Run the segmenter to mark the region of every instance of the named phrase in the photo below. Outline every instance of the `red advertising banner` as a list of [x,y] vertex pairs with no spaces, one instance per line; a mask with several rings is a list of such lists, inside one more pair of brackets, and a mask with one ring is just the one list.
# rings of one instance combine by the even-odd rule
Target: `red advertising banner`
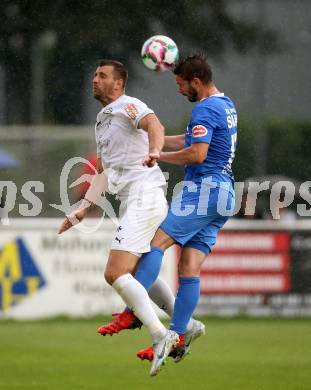
[[287,232],[282,233],[266,232],[220,232],[217,238],[217,242],[213,250],[213,253],[218,252],[260,252],[258,253],[267,252],[288,252],[290,247],[290,238]]
[[207,257],[201,269],[204,272],[224,272],[233,270],[239,272],[281,272],[288,271],[289,265],[289,258],[288,254],[278,253],[266,254],[268,253],[260,254],[243,254],[222,254],[214,253]]
[[233,294],[282,293],[288,292],[290,288],[290,238],[288,232],[221,232],[218,237],[217,242],[213,251],[207,258],[202,267],[201,278],[201,292],[204,294]]
[[221,294],[230,293],[241,294],[243,293],[248,294],[252,293],[283,292],[287,292],[290,286],[289,281],[289,275],[280,273],[276,274],[257,274],[220,273],[216,274],[205,274],[201,275],[201,292],[207,294],[216,293]]

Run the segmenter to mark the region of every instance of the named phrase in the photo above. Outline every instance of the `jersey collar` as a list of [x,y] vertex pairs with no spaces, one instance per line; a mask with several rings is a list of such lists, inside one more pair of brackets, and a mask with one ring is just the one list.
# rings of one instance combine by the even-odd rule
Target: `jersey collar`
[[216,93],[218,94],[214,94],[204,98],[199,101],[201,102],[209,98],[210,97],[223,97],[224,95],[224,93]]
[[123,98],[127,95],[123,94],[121,95],[115,100],[110,103],[102,108],[101,112],[105,112],[105,110],[109,111],[109,109],[111,109],[115,103],[123,99]]

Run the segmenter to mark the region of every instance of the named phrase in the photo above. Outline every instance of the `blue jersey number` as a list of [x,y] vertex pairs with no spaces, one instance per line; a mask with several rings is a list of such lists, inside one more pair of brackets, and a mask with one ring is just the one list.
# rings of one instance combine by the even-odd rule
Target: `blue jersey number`
[[231,165],[235,156],[236,147],[237,141],[237,133],[235,133],[231,135],[231,150],[230,157],[228,161],[229,164]]

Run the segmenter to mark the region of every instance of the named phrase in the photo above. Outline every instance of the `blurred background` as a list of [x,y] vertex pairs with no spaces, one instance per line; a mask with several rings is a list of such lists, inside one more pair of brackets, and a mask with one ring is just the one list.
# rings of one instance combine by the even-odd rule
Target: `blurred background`
[[[242,229],[238,242],[242,242],[246,230],[256,231],[248,249],[233,242],[216,248],[214,255],[229,248],[229,260],[234,262],[223,266],[228,271],[238,272],[237,264],[230,257],[235,246],[249,258],[253,247],[265,252],[261,233],[256,236],[258,230],[272,234],[271,229],[284,231],[286,244],[280,244],[277,236],[270,235],[271,243],[270,252],[281,252],[283,256],[274,270],[280,273],[281,279],[275,279],[266,286],[267,279],[261,280],[257,292],[310,292],[311,265],[307,258],[310,248],[308,241],[309,218],[298,216],[297,203],[303,203],[308,217],[310,193],[308,185],[302,192],[300,185],[311,177],[309,158],[311,148],[310,77],[311,46],[310,1],[268,0],[193,1],[179,0],[168,6],[165,2],[56,1],[2,1],[0,11],[0,142],[1,213],[10,202],[9,217],[19,219],[26,208],[30,217],[32,198],[25,188],[26,182],[41,181],[43,187],[33,189],[41,203],[41,211],[34,224],[41,227],[45,224],[40,218],[62,218],[64,213],[49,205],[59,203],[60,191],[59,177],[66,161],[72,157],[85,157],[94,163],[95,144],[93,127],[96,115],[101,107],[92,96],[91,83],[97,58],[114,58],[122,61],[128,66],[130,74],[127,93],[143,100],[158,114],[170,135],[184,132],[193,105],[178,93],[173,76],[170,72],[158,73],[148,70],[141,61],[140,52],[143,41],[155,34],[164,34],[174,39],[183,55],[199,52],[206,54],[214,70],[214,79],[218,88],[234,100],[239,114],[239,137],[234,169],[236,180],[245,184],[241,195],[241,206],[230,226],[233,230]],[[272,186],[281,180],[294,183],[290,193],[285,193],[294,199],[289,207],[281,209],[280,219],[285,225],[274,225],[270,201]],[[245,203],[247,192],[252,182],[262,183],[269,180],[269,187],[254,198],[256,205],[254,213],[248,213]],[[184,176],[181,168],[163,164],[161,168],[169,173],[168,196],[169,201],[174,187]],[[212,281],[209,272],[218,271],[215,267],[205,269],[209,279],[205,292],[222,292],[229,281],[217,288],[218,279]],[[88,187],[85,183],[68,191],[71,201],[80,200]],[[72,177],[93,172],[84,163],[73,168]],[[231,292],[240,292],[242,283],[239,279],[236,286]],[[31,225],[24,216],[22,224],[23,229]],[[269,268],[263,268],[259,264],[257,272],[269,272]],[[11,193],[7,183],[14,181],[14,187]],[[285,190],[280,195],[279,203],[284,200]],[[256,252],[255,261],[264,259]],[[243,271],[252,271],[250,263]],[[118,204],[112,197],[113,206],[117,209]],[[245,291],[250,292],[250,287],[246,284]],[[46,226],[55,223],[51,219]],[[310,313],[309,305],[304,312]],[[100,216],[100,210],[94,215]]]
[[[151,72],[143,66],[140,56],[141,46],[148,37],[155,34],[168,35],[174,39],[183,55],[199,52],[205,53],[213,67],[216,85],[235,101],[239,115],[239,137],[236,161],[234,167],[236,179],[242,181],[249,178],[279,175],[296,180],[297,185],[310,177],[309,151],[311,146],[310,129],[311,116],[309,107],[311,99],[310,76],[311,37],[310,22],[311,3],[307,1],[272,0],[178,1],[169,6],[164,2],[124,1],[101,1],[83,2],[59,1],[51,2],[25,1],[2,1],[0,13],[0,147],[16,159],[16,164],[0,159],[1,178],[7,180],[13,179],[19,187],[27,180],[43,180],[46,189],[40,196],[43,202],[42,216],[58,216],[57,211],[47,205],[58,198],[58,178],[65,161],[74,156],[89,156],[95,149],[93,126],[100,105],[92,97],[91,82],[96,60],[103,57],[120,59],[129,67],[130,74],[127,93],[143,100],[159,115],[169,134],[176,134],[184,131],[192,106],[183,96],[179,95],[172,74]],[[182,178],[182,170],[164,166],[165,170],[173,171],[169,185],[169,196],[175,183]],[[257,215],[266,215],[263,204]],[[16,207],[10,214],[18,217]],[[20,201],[20,190],[16,197]]]

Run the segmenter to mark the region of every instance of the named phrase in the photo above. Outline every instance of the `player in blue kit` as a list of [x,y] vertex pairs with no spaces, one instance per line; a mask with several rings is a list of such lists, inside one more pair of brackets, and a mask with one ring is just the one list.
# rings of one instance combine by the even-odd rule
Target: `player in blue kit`
[[154,348],[150,347],[137,353],[139,358],[151,360],[156,373],[170,352],[178,362],[187,354],[191,342],[204,333],[204,325],[198,321],[192,321],[193,325],[192,329],[186,328],[197,305],[200,294],[200,269],[203,262],[214,246],[219,229],[225,224],[232,212],[234,205],[234,181],[231,166],[234,159],[237,135],[237,115],[233,102],[216,88],[212,80],[212,69],[203,56],[195,55],[179,61],[174,70],[180,93],[187,97],[190,102],[196,102],[185,135],[165,136],[165,146],[175,151],[160,153],[160,161],[185,166],[185,177],[178,195],[173,200],[166,218],[160,226],[151,242],[151,251],[141,257],[135,276],[148,292],[159,274],[164,251],[175,243],[181,245],[181,255],[178,267],[179,286],[174,306],[170,329],[178,333],[180,340],[176,348],[172,351],[165,339]]
[[[217,234],[232,213],[234,205],[234,180],[231,167],[234,158],[237,138],[237,114],[233,102],[216,88],[212,80],[212,69],[203,56],[195,55],[179,61],[174,71],[180,93],[187,97],[190,102],[197,102],[193,110],[185,135],[166,137],[165,145],[176,151],[160,153],[160,161],[180,165],[185,165],[185,175],[182,189],[172,202],[167,216],[158,229],[151,243],[151,251],[143,256],[140,263],[135,277],[148,289],[157,275],[155,269],[160,269],[163,253],[167,248],[176,243],[182,247],[180,261],[178,266],[179,284],[170,328],[178,333],[180,337],[179,345],[176,349],[177,360],[181,360],[188,351],[191,340],[184,338],[187,325],[197,305],[200,294],[200,269],[203,262],[214,246]],[[161,365],[170,351],[166,351],[163,344],[164,353],[157,354],[154,350],[153,365]],[[197,336],[203,333],[204,329],[197,329]],[[140,351],[140,357],[144,357],[144,351]]]

